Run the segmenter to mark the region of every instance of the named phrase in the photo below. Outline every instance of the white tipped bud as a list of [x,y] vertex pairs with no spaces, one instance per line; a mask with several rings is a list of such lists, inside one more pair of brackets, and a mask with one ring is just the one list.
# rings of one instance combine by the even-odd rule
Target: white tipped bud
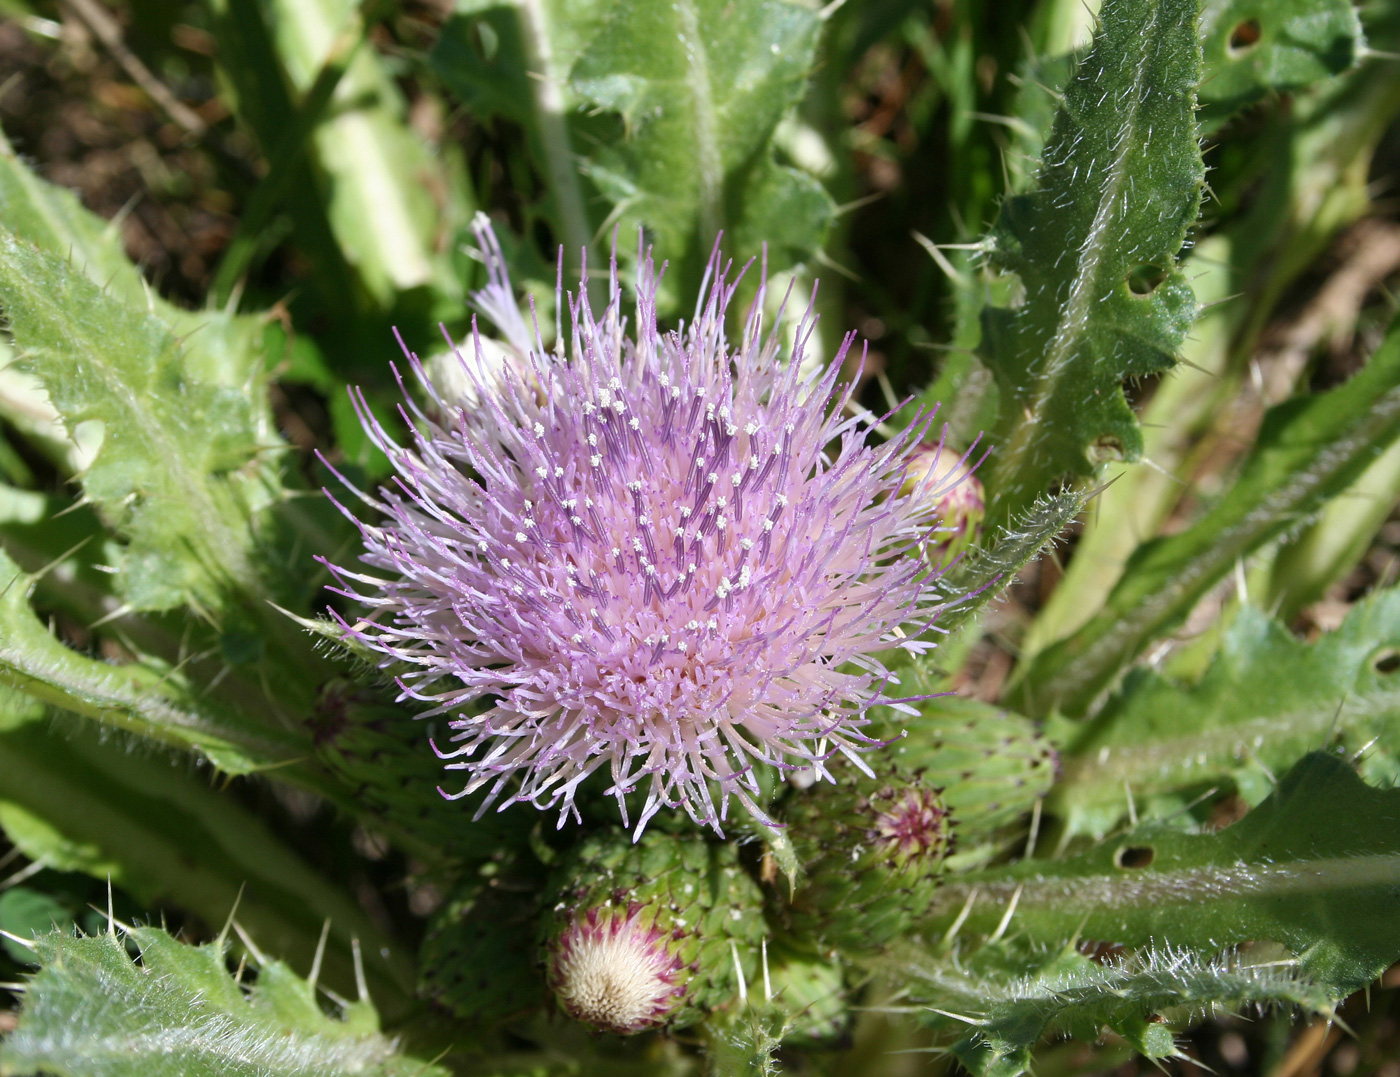
[[549,972],[550,982],[561,1005],[571,1016],[603,1030],[621,1034],[637,1033],[664,1023],[684,999],[691,974],[679,954],[672,932],[661,929],[635,904],[627,909],[593,908],[563,931],[552,948]]

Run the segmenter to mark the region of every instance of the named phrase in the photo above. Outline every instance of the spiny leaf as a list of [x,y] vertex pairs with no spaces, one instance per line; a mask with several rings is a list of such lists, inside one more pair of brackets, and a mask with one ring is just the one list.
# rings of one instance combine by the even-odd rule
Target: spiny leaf
[[1320,986],[1275,963],[1251,963],[1249,958],[1228,954],[1212,958],[1184,949],[1154,945],[1099,963],[1071,948],[1048,954],[1027,954],[1023,946],[988,947],[963,965],[945,959],[910,961],[911,995],[933,1007],[923,1020],[937,1028],[960,1028],[965,1033],[950,1050],[976,1077],[1013,1077],[1030,1069],[1031,1049],[1045,1035],[1061,1031],[1093,1043],[1106,1025],[1123,1035],[1141,1054],[1166,1058],[1176,1053],[1172,1026],[1161,1021],[1162,1010],[1229,1011],[1249,1004],[1282,1003],[1314,1012],[1329,1012],[1336,998]]
[[755,999],[735,1005],[734,1012],[715,1014],[707,1023],[708,1073],[713,1077],[781,1077],[776,1056],[790,1025],[787,1011],[780,1001],[761,1002]]
[[937,582],[939,593],[947,598],[948,608],[939,616],[938,628],[950,631],[964,624],[1014,580],[1017,573],[1052,543],[1082,511],[1089,496],[1073,489],[1041,498],[999,529],[993,536],[969,550],[965,556],[945,572]]
[[1333,742],[1351,753],[1375,743],[1371,755],[1394,765],[1393,748],[1400,743],[1400,677],[1392,665],[1400,650],[1400,590],[1390,589],[1356,605],[1339,628],[1306,644],[1254,606],[1242,606],[1223,638],[1218,653],[1198,684],[1178,685],[1149,670],[1136,671],[1090,725],[1077,728],[1062,750],[1063,777],[1047,805],[1071,834],[1101,835],[1121,821],[1130,794],[1140,817],[1170,813],[1209,788],[1232,788],[1255,804],[1269,791],[1271,776],[1305,752]]
[[[813,60],[820,20],[809,8],[778,0],[766,0],[735,6],[724,0],[688,0],[662,5],[634,0],[615,0],[591,43],[572,68],[571,86],[584,102],[617,115],[621,126],[587,157],[586,172],[615,205],[625,236],[644,221],[666,251],[705,254],[716,233],[738,219],[752,196],[786,208],[785,232],[794,232],[792,209],[809,201],[826,217],[795,237],[808,254],[818,246],[832,207],[816,187],[772,162],[769,144],[781,115],[799,98]],[[748,214],[760,214],[763,207],[747,206]]]
[[[511,5],[487,0],[459,6],[432,53],[432,64],[449,86],[481,116],[500,116],[524,126],[534,157],[550,178],[554,201],[563,201],[557,158],[583,152],[582,170],[612,207],[600,223],[619,226],[621,255],[629,255],[640,224],[673,265],[662,304],[674,306],[685,284],[694,283],[717,232],[726,231],[726,251],[742,261],[768,247],[774,269],[808,258],[822,246],[836,207],[819,181],[773,160],[772,141],[780,117],[799,100],[815,56],[820,20],[809,8],[782,0],[763,0],[736,6],[720,0],[694,0],[664,5],[627,0],[549,0],[522,11]],[[547,65],[556,77],[559,103],[569,122],[545,115],[529,73]]]
[[220,925],[236,907],[241,924],[288,959],[311,963],[325,919],[332,921],[323,968],[330,986],[344,992],[354,989],[350,939],[358,936],[366,945],[366,974],[380,996],[404,1004],[413,978],[402,959],[386,959],[392,940],[373,925],[347,894],[313,869],[250,811],[210,786],[209,772],[173,762],[163,750],[155,757],[123,738],[101,733],[87,723],[56,723],[15,713],[0,696],[0,821],[8,839],[31,860],[62,871],[79,871],[122,888],[140,902],[168,901],[210,924]]
[[[386,1077],[447,1077],[446,1069],[398,1054],[396,1043],[379,1033],[377,1013],[367,999],[348,1005],[338,1017],[321,1011],[315,987],[277,960],[259,960],[256,984],[245,988],[229,974],[222,943],[190,947],[151,926],[92,937],[74,937],[58,932],[34,940],[41,969],[28,984],[18,1026],[0,1048],[0,1072],[17,1077],[41,1072],[66,1077],[314,1077],[331,1073]],[[139,965],[128,956],[126,941],[134,942],[141,954]]]
[[29,606],[28,595],[34,581],[0,551],[0,681],[42,702],[175,746],[201,751],[222,769],[235,774],[289,761],[306,751],[302,739],[270,725],[254,725],[193,688],[178,671],[138,662],[117,666],[80,655],[52,635]]
[[1200,21],[1206,72],[1200,88],[1203,119],[1208,125],[1219,122],[1243,106],[1270,93],[1293,91],[1347,70],[1355,65],[1366,43],[1356,6],[1348,0],[1207,0],[1202,6]]
[[9,230],[49,251],[66,256],[73,266],[115,297],[131,305],[145,305],[151,294],[137,268],[124,256],[119,223],[106,221],[86,210],[72,192],[43,181],[22,164],[8,140],[0,132],[0,219]]
[[[134,310],[153,314],[182,340],[192,377],[242,391],[260,387],[263,363],[262,342],[264,327],[262,319],[219,311],[187,311],[160,298],[125,254],[119,222],[106,220],[86,209],[72,192],[43,180],[22,163],[0,132],[0,221],[18,237],[61,259],[100,288],[107,295]],[[265,408],[251,420],[261,427],[270,428],[272,422]]]
[[1145,543],[1134,553],[1101,612],[1072,636],[1040,652],[1022,676],[1016,698],[1027,713],[1044,714],[1055,707],[1072,716],[1084,713],[1130,660],[1186,617],[1197,601],[1243,557],[1300,524],[1332,497],[1346,489],[1381,451],[1400,437],[1400,325],[1394,325],[1370,363],[1348,382],[1327,392],[1295,398],[1271,409],[1237,481],[1212,509],[1185,531]]
[[994,498],[989,520],[1003,524],[1066,476],[1090,476],[1107,459],[1135,459],[1140,450],[1140,431],[1121,391],[1122,381],[1167,369],[1196,311],[1191,289],[1175,264],[1196,213],[1204,177],[1193,114],[1201,61],[1194,0],[1110,0],[1102,6],[1102,30],[1066,88],[1033,190],[1008,198],[992,236],[991,266],[1018,277],[1025,296],[1020,306],[988,309],[984,316],[984,355],[1000,389],[1000,413],[987,485]]
[[69,427],[94,418],[105,423],[104,443],[83,479],[85,491],[130,541],[122,565],[124,594],[135,609],[165,609],[187,601],[218,609],[230,592],[257,590],[257,575],[250,556],[249,516],[268,499],[256,454],[278,445],[246,385],[228,384],[228,356],[215,348],[202,352],[194,363],[168,324],[153,314],[127,306],[72,269],[65,260],[0,230],[0,303],[27,368],[40,377]]
[[966,876],[942,888],[931,911],[930,928],[950,928],[958,918],[960,937],[969,944],[1007,928],[1032,939],[1082,938],[1133,947],[1155,943],[1208,952],[1260,939],[1279,943],[1297,955],[1297,969],[1337,999],[1369,983],[1400,956],[1400,791],[1366,785],[1343,760],[1316,752],[1303,758],[1280,782],[1273,795],[1231,827],[1214,834],[1186,834],[1161,824],[1146,826],[1073,857],[1058,861],[1031,860]]

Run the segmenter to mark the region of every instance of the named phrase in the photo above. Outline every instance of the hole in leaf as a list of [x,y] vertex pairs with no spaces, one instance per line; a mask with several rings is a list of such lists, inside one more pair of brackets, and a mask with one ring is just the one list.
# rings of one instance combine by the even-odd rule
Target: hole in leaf
[[1258,44],[1262,35],[1261,25],[1258,19],[1250,19],[1240,23],[1232,30],[1228,42],[1228,51],[1233,57],[1248,51]]
[[1155,850],[1149,846],[1127,846],[1119,849],[1115,855],[1114,864],[1121,869],[1140,869],[1149,866],[1155,858]]
[[1134,296],[1146,296],[1152,294],[1156,289],[1167,277],[1168,271],[1160,266],[1145,264],[1136,267],[1129,271],[1127,281],[1130,290]]
[[1107,434],[1098,437],[1091,445],[1088,450],[1088,454],[1094,462],[1099,463],[1111,461],[1121,461],[1124,457],[1124,449],[1121,439],[1115,435]]
[[1372,668],[1379,674],[1388,675],[1400,671],[1400,649],[1392,648],[1385,648],[1377,653],[1372,660]]
[[484,19],[474,22],[471,28],[471,33],[474,38],[478,53],[487,63],[492,63],[496,58],[499,51],[500,42],[499,35],[494,27]]

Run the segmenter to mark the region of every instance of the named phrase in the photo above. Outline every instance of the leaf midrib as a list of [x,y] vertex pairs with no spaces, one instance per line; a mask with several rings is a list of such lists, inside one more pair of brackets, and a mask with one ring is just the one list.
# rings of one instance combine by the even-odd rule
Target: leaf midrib
[[[1046,411],[1064,372],[1070,364],[1077,341],[1083,337],[1091,303],[1095,297],[1108,245],[1103,239],[1114,217],[1129,158],[1144,143],[1129,136],[1136,127],[1142,102],[1149,57],[1145,45],[1138,56],[1130,106],[1117,132],[1117,148],[1092,222],[1082,247],[1075,274],[1042,370],[1035,381],[1032,395],[1005,451],[999,454],[997,490],[1007,489],[1007,479],[1027,470],[1020,461],[1033,452]],[[1153,5],[1153,15],[1140,38],[1146,43],[1159,19],[1161,8],[1159,3]]]
[[[66,317],[56,297],[31,285],[29,274],[19,272],[20,288],[27,296],[36,320],[55,326],[69,326],[70,339],[24,349],[40,355],[66,346],[82,354],[82,363],[100,380],[105,398],[128,415],[123,421],[126,437],[135,434],[145,440],[150,453],[183,496],[195,518],[201,521],[201,533],[210,537],[221,570],[245,586],[253,576],[239,543],[231,537],[225,516],[209,495],[207,487],[208,477],[188,467],[178,443],[169,436],[163,416],[143,406],[131,386],[106,359],[104,346],[93,338],[84,320]],[[16,250],[24,242],[8,231],[4,236],[4,245]],[[162,330],[178,348],[170,328],[157,319]],[[109,444],[99,449],[99,457],[113,450]],[[37,372],[46,385],[52,373]],[[45,253],[33,248],[42,259]],[[85,277],[74,278],[90,284]]]
[[688,58],[688,86],[693,94],[697,172],[698,219],[702,243],[709,244],[721,228],[720,198],[723,176],[709,58],[701,32],[699,14],[692,0],[676,0],[675,9],[681,25],[681,41]]

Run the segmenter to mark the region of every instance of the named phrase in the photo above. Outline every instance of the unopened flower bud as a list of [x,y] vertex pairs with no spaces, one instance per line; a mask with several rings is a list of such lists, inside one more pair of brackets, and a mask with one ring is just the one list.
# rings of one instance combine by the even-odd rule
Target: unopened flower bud
[[588,838],[560,864],[544,924],[548,981],[561,1007],[571,1016],[606,1031],[628,1035],[664,1025],[682,1026],[727,1003],[738,990],[734,954],[741,954],[745,977],[752,978],[765,931],[758,887],[738,863],[736,847],[648,831],[636,845],[625,832],[617,831]]
[[549,970],[550,982],[562,1007],[574,1018],[609,1032],[632,1034],[666,1023],[685,1001],[692,973],[682,954],[689,939],[681,926],[667,930],[658,923],[657,908],[633,901],[625,907],[590,907],[566,926],[553,945]]
[[920,776],[890,768],[873,780],[847,766],[840,768],[836,784],[819,783],[794,800],[788,814],[789,834],[807,872],[806,881],[794,896],[788,916],[795,932],[821,945],[856,953],[875,952],[909,927],[927,906],[952,843],[952,822],[938,790],[924,783]]
[[[1022,716],[973,701],[946,696],[926,702],[921,719],[910,723],[902,738],[898,727],[887,726],[872,728],[873,736],[900,739],[888,749],[903,770],[920,772],[926,781],[943,789],[943,800],[957,820],[961,840],[979,845],[1005,829],[1017,829],[1054,784],[1060,767],[1057,752],[1036,723]],[[938,692],[939,684],[906,670],[903,683],[911,695]]]
[[524,368],[523,359],[513,348],[483,333],[470,334],[454,349],[433,355],[426,364],[426,370],[435,393],[448,408],[473,408],[478,407],[483,395],[500,395],[508,377],[519,377],[519,372],[507,374],[508,367]]
[[946,566],[966,550],[979,536],[985,513],[985,500],[983,486],[961,454],[945,445],[922,445],[911,457],[907,476],[900,492],[911,494],[922,486],[929,488],[929,493],[937,505],[938,526],[926,542],[925,551],[930,561],[937,567]]

